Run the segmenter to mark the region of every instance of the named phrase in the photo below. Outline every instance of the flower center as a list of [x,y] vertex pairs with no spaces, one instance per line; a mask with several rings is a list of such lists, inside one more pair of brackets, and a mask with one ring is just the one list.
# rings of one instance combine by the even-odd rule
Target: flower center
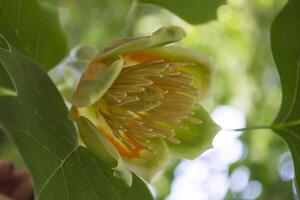
[[180,141],[176,139],[175,129],[185,128],[180,122],[183,120],[189,120],[195,123],[202,123],[202,121],[197,119],[192,116],[198,102],[199,90],[193,87],[193,75],[183,71],[183,66],[192,63],[185,63],[158,61],[153,61],[147,63],[125,67],[111,87],[103,97],[102,99],[97,102],[97,109],[104,118],[113,131],[114,136],[118,139],[130,149],[140,148],[144,148],[154,152],[149,143],[151,138],[164,138],[173,143],[179,143]]

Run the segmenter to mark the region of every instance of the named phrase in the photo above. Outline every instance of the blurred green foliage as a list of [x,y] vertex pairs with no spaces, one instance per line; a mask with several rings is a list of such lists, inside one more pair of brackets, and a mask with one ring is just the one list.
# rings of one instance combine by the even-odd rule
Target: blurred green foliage
[[[202,24],[192,25],[181,19],[165,9],[149,4],[139,4],[133,13],[134,17],[127,16],[131,6],[131,1],[125,0],[59,0],[55,1],[46,0],[59,7],[61,23],[68,35],[70,46],[74,47],[80,44],[88,44],[100,49],[114,39],[124,36],[124,29],[129,28],[127,23],[131,23],[129,30],[126,34],[130,36],[137,36],[149,34],[159,27],[166,25],[178,25],[187,29],[188,35],[181,45],[192,48],[212,58],[216,69],[214,93],[210,99],[206,101],[206,107],[212,110],[219,105],[231,105],[238,108],[247,114],[247,125],[268,125],[272,123],[279,109],[281,100],[281,93],[279,79],[272,56],[270,46],[270,26],[274,18],[286,2],[286,0],[228,0],[226,5],[220,6],[217,11],[217,19]],[[246,149],[245,154],[241,160],[230,166],[229,175],[239,166],[245,166],[250,169],[251,174],[250,179],[260,181],[262,185],[262,194],[257,198],[263,200],[271,200],[293,199],[292,181],[283,181],[279,174],[278,169],[280,157],[289,150],[281,138],[269,130],[260,130],[258,131],[249,131],[243,134],[241,138]],[[174,177],[173,172],[176,164],[170,165],[165,174],[160,175],[161,179],[154,183],[161,190],[157,190],[159,199],[164,199],[170,191],[170,186]],[[19,159],[12,145],[8,142],[4,142],[4,138],[0,137],[1,142],[0,155],[19,163]],[[242,199],[241,194],[229,191],[224,199]],[[183,2],[188,5],[188,1]]]
[[139,2],[153,4],[161,6],[169,10],[183,19],[190,23],[195,24],[204,23],[210,20],[212,20],[216,19],[216,9],[221,5],[226,3],[226,1],[224,0],[189,0],[188,3],[184,3],[183,4],[181,0],[139,0]]
[[121,37],[122,29],[125,25],[127,14],[130,8],[131,1],[127,0],[90,0],[86,1],[78,0],[59,0],[58,4],[60,12],[62,26],[64,27],[68,36],[71,47],[80,44],[89,44],[98,48],[104,47],[108,43],[112,40]]

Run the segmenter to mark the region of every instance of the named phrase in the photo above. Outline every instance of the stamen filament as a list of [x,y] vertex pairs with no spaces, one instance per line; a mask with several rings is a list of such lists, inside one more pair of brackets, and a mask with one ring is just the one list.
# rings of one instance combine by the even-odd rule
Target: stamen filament
[[180,141],[176,137],[175,129],[185,129],[184,125],[180,123],[183,119],[199,125],[203,122],[191,115],[196,108],[199,91],[193,85],[194,78],[192,74],[182,71],[181,67],[190,63],[164,62],[166,61],[154,61],[138,65],[127,66],[123,69],[117,79],[108,91],[100,101],[98,109],[105,119],[112,130],[115,137],[119,139],[129,149],[135,149],[137,145],[152,152],[154,152],[150,145],[152,138],[164,138],[172,143],[178,144]]

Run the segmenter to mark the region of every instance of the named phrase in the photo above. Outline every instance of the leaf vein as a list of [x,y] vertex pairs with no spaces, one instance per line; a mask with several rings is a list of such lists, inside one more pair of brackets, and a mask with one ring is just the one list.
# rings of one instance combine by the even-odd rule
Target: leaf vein
[[290,42],[289,41],[287,37],[286,30],[283,26],[283,37],[287,44],[287,46],[289,50],[293,56],[296,61],[296,79],[296,85],[294,89],[293,95],[292,104],[289,109],[286,115],[283,119],[283,121],[286,121],[289,117],[292,112],[294,107],[295,107],[297,101],[296,100],[298,95],[299,81],[300,68],[299,61],[297,58],[295,53]]
[[63,167],[61,168],[62,172],[62,176],[64,181],[65,191],[66,189],[67,200],[71,199],[70,198],[69,192],[69,188],[67,186],[67,181],[65,177],[64,168]]
[[[98,170],[102,172],[102,170],[89,156],[88,158],[91,162]],[[119,198],[122,199],[124,198],[118,193],[118,191],[114,185],[115,184],[111,184],[112,187],[110,188],[113,188],[115,190],[115,194],[118,194]],[[105,173],[102,173],[103,175],[106,179],[109,184],[111,181],[110,182]]]
[[37,139],[31,135],[30,135],[28,131],[23,131],[15,129],[12,130],[16,130],[14,131],[21,133],[25,135],[40,146],[49,153],[56,157],[59,161],[63,161],[58,157],[60,156],[57,155],[49,149],[44,146],[43,144],[38,141],[38,139]]
[[76,154],[79,161],[80,166],[83,171],[84,174],[87,179],[89,184],[90,184],[92,188],[94,193],[95,193],[97,199],[101,199],[100,198],[97,192],[96,191],[96,190],[90,179],[90,177],[88,176],[84,167],[82,164],[82,162],[79,155],[78,156],[78,151],[77,154]]
[[58,172],[63,166],[68,159],[76,152],[79,146],[80,145],[76,146],[63,160],[62,159],[60,164],[56,169],[55,168],[52,172],[42,185],[40,191],[39,189],[37,196],[37,198],[38,200],[44,190],[51,180]]

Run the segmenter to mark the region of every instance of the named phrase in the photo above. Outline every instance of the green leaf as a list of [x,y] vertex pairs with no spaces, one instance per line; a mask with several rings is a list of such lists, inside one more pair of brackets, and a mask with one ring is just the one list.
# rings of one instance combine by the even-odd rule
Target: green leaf
[[15,96],[16,94],[16,92],[6,72],[2,66],[1,65],[0,63],[0,96]]
[[113,176],[113,171],[92,155],[84,148],[79,146],[75,129],[73,123],[67,119],[67,110],[63,101],[54,85],[44,71],[30,59],[13,47],[10,52],[0,49],[0,60],[5,69],[8,73],[16,88],[17,96],[15,97],[8,96],[0,97],[0,126],[6,133],[10,135],[17,147],[31,173],[34,183],[35,193],[36,199],[49,200],[67,200],[65,199],[80,200],[92,199],[101,200],[116,200],[153,199],[144,182],[134,176],[133,187],[127,187],[123,181]]
[[282,103],[281,108],[272,128],[285,139],[291,151],[293,157],[295,168],[297,190],[300,191],[300,36],[300,0],[290,0],[289,2],[274,21],[271,32],[271,41],[273,54],[281,80],[282,90]]
[[[3,67],[0,61],[0,96],[15,96],[16,94],[16,92],[13,84],[8,75],[6,71]],[[9,47],[6,39],[1,35],[0,36],[0,49],[2,49],[5,51],[9,51]]]
[[11,81],[7,73],[4,69],[2,65],[1,64],[0,62],[0,96],[15,96],[16,94],[16,92],[12,82]]
[[179,0],[138,0],[142,3],[149,3],[158,5],[165,8],[169,10],[191,24],[197,24],[206,22],[212,20],[216,19],[217,14],[216,13],[217,8],[221,5],[226,3],[226,1],[224,0],[191,0],[187,1]]
[[0,33],[14,46],[25,54],[30,57],[44,69],[48,70],[55,66],[67,53],[67,44],[65,36],[60,27],[57,11],[53,8],[40,3],[36,0],[0,0]]

